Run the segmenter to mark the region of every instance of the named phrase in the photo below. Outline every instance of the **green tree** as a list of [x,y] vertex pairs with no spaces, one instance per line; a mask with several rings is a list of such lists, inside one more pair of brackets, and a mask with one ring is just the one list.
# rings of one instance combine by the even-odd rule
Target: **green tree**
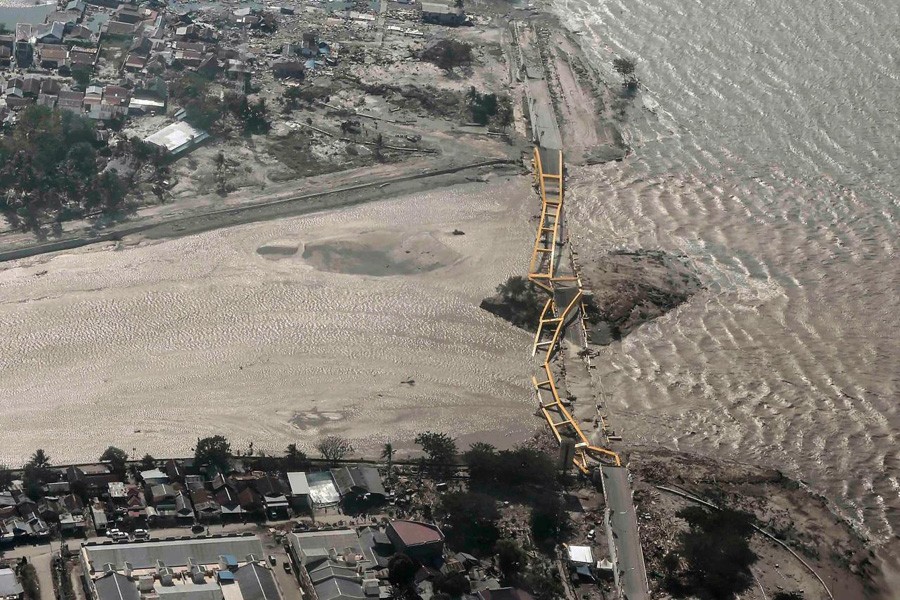
[[448,574],[439,573],[435,578],[433,584],[435,590],[440,593],[444,593],[448,595],[452,598],[459,598],[471,592],[471,584],[469,579],[465,573],[459,572]]
[[26,493],[31,499],[36,500],[43,496],[43,486],[47,483],[56,479],[56,475],[52,472],[50,459],[43,449],[38,449],[24,466],[23,471],[23,480]]
[[484,301],[481,306],[520,328],[533,331],[540,318],[543,307],[546,301],[539,293],[535,285],[521,276],[513,276],[496,288],[497,296]]
[[392,468],[393,464],[394,449],[392,443],[388,442],[383,445],[382,450],[380,456],[381,459],[386,461],[387,471],[387,476],[389,480],[392,478],[393,472]]
[[129,206],[125,203],[126,189],[115,171],[105,170],[104,159],[98,158],[96,129],[91,121],[68,111],[55,111],[39,105],[32,105],[19,113],[19,119],[11,134],[0,138],[0,187],[4,192],[0,197],[0,211],[14,229],[32,232],[41,237],[62,231],[61,222],[73,218],[99,219],[117,215]]
[[[667,559],[665,564],[667,568],[666,581],[671,592],[679,595],[692,594],[710,598],[731,598],[749,588],[753,580],[750,566],[758,559],[748,545],[753,532],[752,518],[749,514],[731,509],[711,510],[701,507],[692,506],[681,510],[676,514],[687,522],[689,529],[679,536],[679,544],[672,559]],[[688,567],[685,571],[679,570],[682,563]]]
[[230,459],[232,456],[230,444],[224,436],[218,435],[199,439],[195,448],[195,462],[199,465],[208,465],[216,468],[221,472],[227,472],[230,467]]
[[19,581],[23,589],[26,600],[39,600],[40,596],[40,589],[38,577],[34,566],[30,562],[19,565],[18,574]]
[[414,442],[421,447],[427,456],[427,464],[433,468],[442,471],[449,465],[455,461],[457,456],[457,448],[455,440],[445,433],[439,433],[427,431],[416,436]]
[[120,476],[124,476],[126,469],[126,464],[128,459],[128,455],[125,451],[113,446],[109,446],[100,457],[100,461],[103,462],[108,463],[112,471]]
[[14,479],[12,470],[5,464],[0,464],[0,491],[7,490],[11,486]]
[[559,487],[556,469],[552,459],[545,453],[530,447],[521,447],[516,449],[499,451],[489,444],[475,443],[463,456],[464,462],[468,465],[471,485],[477,487],[508,492],[519,490],[525,486],[534,486],[538,488],[554,490]]
[[448,545],[454,550],[470,552],[478,556],[486,556],[491,553],[499,537],[497,522],[500,516],[495,499],[488,495],[475,492],[452,492],[443,495],[438,508],[438,513],[444,524],[444,531]]
[[524,581],[526,587],[534,596],[536,600],[556,600],[565,597],[565,592],[555,570],[547,564],[537,566],[525,576]]
[[91,75],[91,71],[86,69],[81,68],[77,68],[72,70],[72,76],[78,86],[83,90],[90,84]]
[[493,482],[495,477],[495,472],[497,465],[497,452],[495,446],[482,442],[477,442],[472,444],[468,450],[462,456],[464,463],[468,466],[470,481],[472,485],[479,485],[486,482]]
[[381,459],[386,461],[389,470],[390,470],[393,458],[394,452],[393,448],[392,443],[388,442],[382,446],[382,450],[380,456]]
[[285,452],[284,465],[285,470],[294,471],[304,469],[309,466],[309,461],[307,455],[299,449],[296,444],[293,443],[288,445]]
[[353,447],[349,440],[335,435],[330,435],[320,440],[316,447],[324,459],[334,465],[353,451]]
[[408,588],[413,584],[415,576],[419,568],[418,564],[407,555],[402,553],[397,553],[388,561],[388,580],[391,585],[402,590]]
[[568,517],[562,501],[557,494],[546,494],[535,499],[530,518],[530,524],[535,543],[545,548],[549,548],[559,543],[568,524]]
[[149,454],[145,454],[141,460],[140,465],[141,470],[151,470],[156,468],[156,460],[153,456]]
[[508,580],[513,576],[521,572],[527,562],[527,556],[519,544],[515,540],[506,538],[499,540],[495,546],[494,551],[497,556],[499,568],[504,577]]
[[498,114],[500,107],[500,103],[497,95],[493,93],[483,94],[479,92],[472,86],[466,96],[467,103],[474,122],[481,125],[486,125],[490,122],[491,118]]
[[629,81],[633,81],[635,71],[636,67],[636,63],[633,59],[625,57],[620,57],[613,60],[613,67],[616,72],[623,76],[623,84],[627,85]]

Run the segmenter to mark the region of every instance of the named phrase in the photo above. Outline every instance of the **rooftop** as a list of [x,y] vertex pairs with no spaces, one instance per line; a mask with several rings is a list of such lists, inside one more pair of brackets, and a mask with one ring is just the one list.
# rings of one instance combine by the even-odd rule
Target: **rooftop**
[[412,546],[443,541],[444,537],[438,526],[420,522],[399,520],[397,521],[392,521],[389,526],[406,546]]
[[288,472],[287,476],[290,488],[290,493],[293,495],[308,495],[310,492],[310,486],[305,472]]
[[316,557],[329,556],[333,550],[334,555],[352,554],[362,556],[362,552],[357,532],[350,529],[317,531],[289,534],[289,541],[297,557]]
[[196,129],[184,122],[176,122],[147,137],[144,141],[153,145],[164,148],[171,153],[176,154],[183,151],[192,145],[199,143],[209,137],[207,133]]
[[23,588],[19,583],[13,570],[9,568],[0,568],[0,598],[11,596],[17,596],[23,593]]
[[252,554],[257,557],[263,557],[262,544],[256,536],[228,536],[226,537],[190,538],[114,544],[110,543],[83,546],[83,552],[87,560],[96,570],[106,564],[112,564],[120,569],[127,561],[135,569],[144,569],[155,567],[157,560],[162,561],[167,567],[180,567],[187,566],[190,558],[200,564],[218,564],[219,556],[229,554],[243,559]]

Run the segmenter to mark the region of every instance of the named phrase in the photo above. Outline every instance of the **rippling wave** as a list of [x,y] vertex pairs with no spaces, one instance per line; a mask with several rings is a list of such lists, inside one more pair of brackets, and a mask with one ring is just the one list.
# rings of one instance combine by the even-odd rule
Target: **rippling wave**
[[582,257],[617,247],[660,248],[685,254],[696,264],[708,289],[675,312],[635,332],[620,345],[606,349],[598,365],[614,417],[630,439],[774,465],[808,482],[832,501],[835,508],[877,543],[895,542],[900,531],[900,456],[898,452],[900,355],[898,323],[900,272],[896,263],[899,183],[896,166],[900,136],[900,14],[894,0],[816,3],[787,0],[740,2],[685,0],[559,0],[554,6],[565,24],[580,33],[584,48],[610,77],[613,56],[636,56],[643,89],[627,129],[635,153],[622,163],[575,169],[570,198],[570,231]]

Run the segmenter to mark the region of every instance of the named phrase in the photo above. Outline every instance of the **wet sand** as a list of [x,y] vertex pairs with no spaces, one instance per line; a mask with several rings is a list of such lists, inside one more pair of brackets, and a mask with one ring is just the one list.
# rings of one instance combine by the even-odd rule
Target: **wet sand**
[[525,271],[531,236],[528,203],[534,200],[525,177],[476,183],[336,211],[218,230],[173,240],[127,238],[120,242],[4,263],[0,272],[0,325],[7,339],[0,350],[0,432],[0,462],[19,464],[37,447],[45,448],[56,463],[94,459],[110,443],[138,455],[188,454],[197,437],[224,432],[239,450],[253,440],[256,450],[278,451],[293,442],[310,451],[319,437],[333,432],[351,438],[360,452],[371,451],[385,441],[404,443],[427,428],[506,445],[525,438],[541,424],[533,417],[527,333],[479,309],[477,304],[508,276]]

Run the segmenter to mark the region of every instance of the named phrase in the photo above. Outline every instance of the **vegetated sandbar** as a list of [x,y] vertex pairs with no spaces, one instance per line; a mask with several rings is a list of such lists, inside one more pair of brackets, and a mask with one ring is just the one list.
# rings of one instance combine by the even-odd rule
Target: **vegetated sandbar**
[[500,282],[526,268],[531,236],[528,207],[533,197],[526,178],[514,177],[488,184],[473,183],[340,210],[229,228],[171,240],[126,240],[6,263],[0,271],[0,324],[7,335],[0,354],[4,375],[0,390],[0,428],[5,432],[0,461],[18,465],[37,447],[45,448],[56,462],[93,460],[110,443],[137,454],[187,455],[199,435],[226,434],[238,450],[253,440],[255,448],[276,452],[292,442],[311,450],[319,436],[335,433],[351,438],[362,453],[390,440],[402,444],[424,430],[448,431],[466,441],[480,438],[505,446],[527,437],[537,427],[528,382],[527,334],[478,308],[478,302]]

